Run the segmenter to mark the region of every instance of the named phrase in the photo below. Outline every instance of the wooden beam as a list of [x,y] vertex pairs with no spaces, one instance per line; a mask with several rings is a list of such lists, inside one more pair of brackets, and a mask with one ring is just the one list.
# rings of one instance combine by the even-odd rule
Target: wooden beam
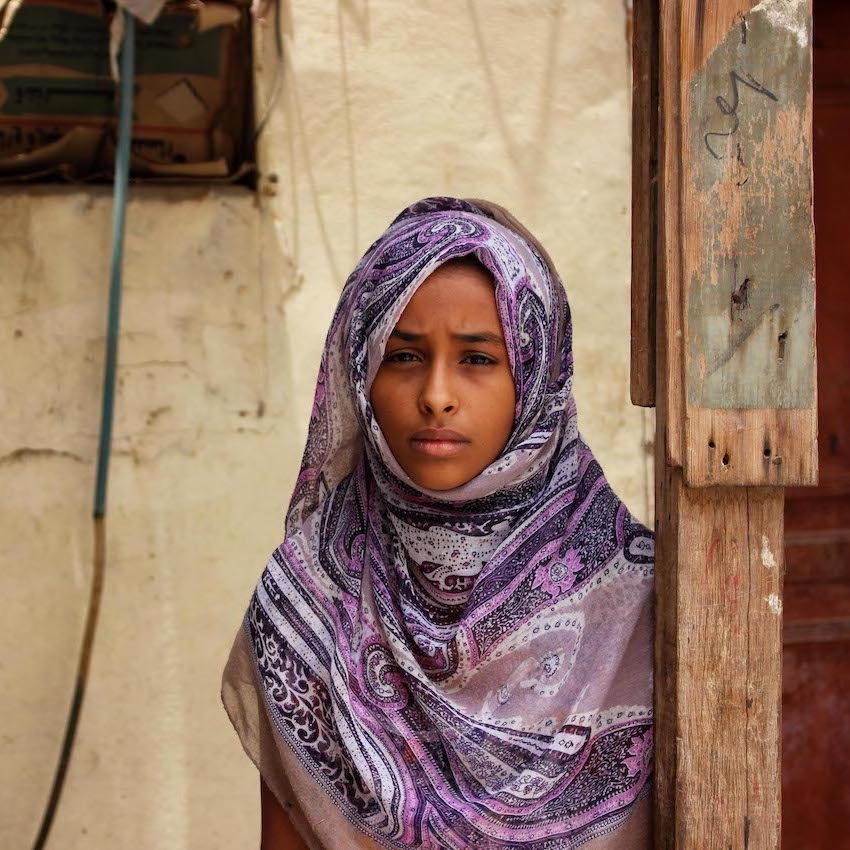
[[682,158],[680,103],[680,76],[679,0],[660,0],[659,39],[659,178],[657,248],[658,266],[656,330],[656,405],[660,410],[655,422],[664,439],[656,439],[656,450],[661,447],[665,453],[656,461],[681,468],[684,457],[684,358],[682,352],[683,325],[681,212]]
[[810,7],[807,0],[660,0],[658,266],[656,301],[656,727],[656,847],[660,850],[775,850],[779,847],[781,658],[784,484],[813,482],[816,475],[810,125]]
[[656,253],[657,237],[658,143],[658,0],[635,0],[633,9],[632,54],[633,91],[632,96],[632,207],[631,331],[631,399],[633,404],[646,407],[655,406],[655,294],[657,270]]
[[781,649],[783,496],[781,488],[691,488],[684,485],[682,470],[659,462],[656,573],[656,850],[776,850],[779,846],[781,772],[780,767]]

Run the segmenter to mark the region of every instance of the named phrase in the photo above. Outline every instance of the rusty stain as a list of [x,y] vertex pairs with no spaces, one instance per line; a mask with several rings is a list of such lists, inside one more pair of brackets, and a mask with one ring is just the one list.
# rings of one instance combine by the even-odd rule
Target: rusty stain
[[151,425],[162,415],[172,410],[171,405],[167,405],[158,407],[150,411],[147,416],[146,421],[147,425]]
[[740,575],[733,575],[730,580],[730,586],[727,590],[726,598],[730,608],[734,612],[737,608],[740,585]]
[[715,553],[720,541],[715,535],[711,541],[706,554],[706,564],[704,572],[704,576],[707,578],[710,574],[713,564]]

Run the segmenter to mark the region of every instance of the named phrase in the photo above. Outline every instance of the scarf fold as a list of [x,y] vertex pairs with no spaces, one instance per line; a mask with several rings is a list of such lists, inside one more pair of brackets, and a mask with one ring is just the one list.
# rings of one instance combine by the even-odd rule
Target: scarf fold
[[[565,850],[618,829],[648,788],[652,765],[652,536],[615,496],[579,431],[572,389],[572,335],[566,294],[550,260],[536,240],[501,208],[485,202],[433,197],[407,208],[369,249],[346,282],[322,358],[303,461],[287,514],[285,539],[267,563],[244,619],[261,698],[275,734],[347,820],[383,847]],[[475,478],[452,491],[430,492],[413,483],[394,460],[372,412],[368,394],[389,335],[417,288],[442,262],[472,254],[491,272],[516,390],[515,425],[503,453]]]

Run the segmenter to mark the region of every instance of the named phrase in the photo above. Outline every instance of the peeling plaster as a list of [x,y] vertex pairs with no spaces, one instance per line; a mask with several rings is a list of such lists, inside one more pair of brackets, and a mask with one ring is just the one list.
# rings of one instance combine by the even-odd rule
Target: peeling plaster
[[752,8],[749,14],[762,13],[773,26],[785,29],[793,34],[801,48],[806,48],[809,43],[809,19],[805,0],[765,0]]

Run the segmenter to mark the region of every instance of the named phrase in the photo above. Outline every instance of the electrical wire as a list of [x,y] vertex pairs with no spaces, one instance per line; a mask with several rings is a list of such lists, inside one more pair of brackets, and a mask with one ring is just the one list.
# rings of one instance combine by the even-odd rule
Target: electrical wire
[[122,10],[118,14],[124,14],[124,38],[121,54],[120,105],[115,167],[112,227],[112,247],[106,345],[100,430],[93,515],[94,525],[94,554],[92,582],[72,701],[67,720],[58,763],[33,850],[44,850],[60,800],[72,754],[86,689],[104,582],[105,564],[105,525],[107,486],[113,423],[122,283],[122,269],[132,126],[133,82],[135,60],[134,19],[129,12]]
[[275,53],[276,57],[271,89],[266,107],[262,116],[256,125],[253,140],[255,145],[264,130],[279,97],[282,83],[284,58],[284,49],[282,29],[282,16],[281,7],[283,0],[273,0],[273,29]]

